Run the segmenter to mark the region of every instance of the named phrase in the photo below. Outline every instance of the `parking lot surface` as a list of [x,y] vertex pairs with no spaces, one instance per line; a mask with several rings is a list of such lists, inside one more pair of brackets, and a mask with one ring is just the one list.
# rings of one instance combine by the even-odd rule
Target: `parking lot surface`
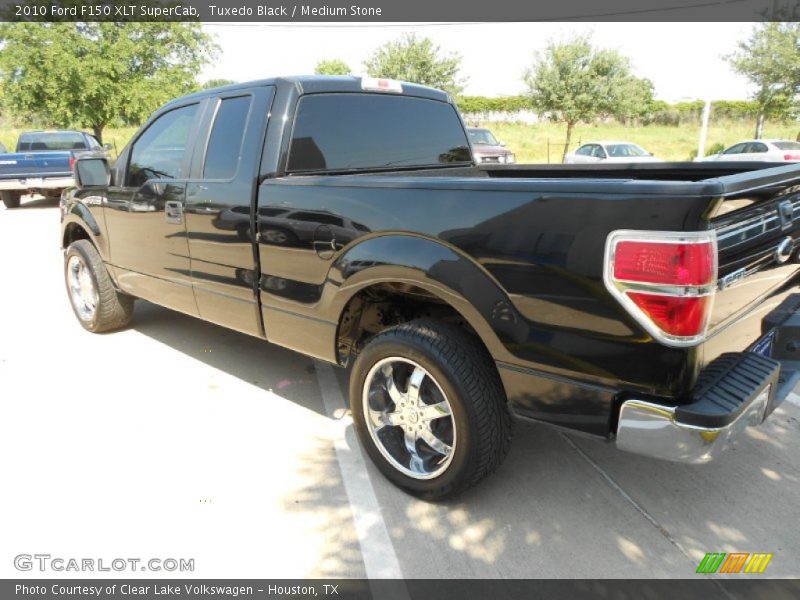
[[100,336],[85,332],[74,318],[64,292],[57,206],[29,198],[19,210],[0,210],[0,456],[0,473],[5,489],[0,499],[0,577],[120,576],[126,573],[62,573],[18,572],[13,558],[22,553],[48,553],[55,557],[194,559],[194,572],[168,574],[206,578],[285,577],[525,578],[530,577],[691,578],[706,552],[773,552],[765,577],[800,577],[800,402],[795,394],[760,428],[753,428],[721,459],[703,467],[673,464],[621,453],[607,443],[564,434],[537,424],[518,423],[510,456],[493,477],[453,501],[433,504],[415,500],[386,482],[361,453],[344,410],[347,373],[268,343],[140,301],[130,329]]

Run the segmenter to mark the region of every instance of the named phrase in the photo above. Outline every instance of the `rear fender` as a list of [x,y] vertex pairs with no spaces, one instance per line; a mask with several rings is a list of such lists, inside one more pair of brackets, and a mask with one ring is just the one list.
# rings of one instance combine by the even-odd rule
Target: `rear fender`
[[413,235],[386,235],[365,240],[343,253],[332,266],[328,281],[339,285],[325,286],[336,291],[327,303],[323,297],[326,316],[337,321],[350,300],[363,289],[379,283],[405,283],[416,286],[435,296],[455,309],[478,334],[496,360],[511,359],[503,343],[523,342],[528,337],[528,326],[494,278],[473,260],[454,248],[440,242]]

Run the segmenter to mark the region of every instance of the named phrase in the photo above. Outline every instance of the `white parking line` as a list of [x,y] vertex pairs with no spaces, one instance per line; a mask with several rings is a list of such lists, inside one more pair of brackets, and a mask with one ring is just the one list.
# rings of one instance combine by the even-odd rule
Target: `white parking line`
[[314,365],[326,413],[336,424],[333,431],[333,441],[343,481],[353,515],[354,523],[365,567],[367,579],[402,579],[403,575],[390,537],[381,513],[353,427],[351,418],[332,367],[329,364],[314,360]]

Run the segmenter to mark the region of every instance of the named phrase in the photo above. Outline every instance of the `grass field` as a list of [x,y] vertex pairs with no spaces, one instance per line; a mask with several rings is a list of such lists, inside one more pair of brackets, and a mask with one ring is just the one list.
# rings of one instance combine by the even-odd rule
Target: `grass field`
[[[684,161],[690,159],[690,153],[697,148],[700,126],[683,126],[677,127],[652,125],[639,127],[627,127],[612,122],[594,125],[577,125],[573,132],[573,138],[570,150],[574,151],[580,143],[602,140],[622,140],[636,143],[660,158],[671,161]],[[497,138],[507,144],[508,148],[514,152],[519,163],[548,163],[548,139],[550,143],[550,162],[557,163],[561,161],[566,133],[566,125],[562,123],[544,123],[532,125],[517,123],[503,123],[496,122],[480,124],[492,130]],[[754,131],[754,123],[728,122],[724,123],[712,123],[709,127],[706,150],[716,143],[722,143],[727,147],[741,140],[752,138]],[[779,124],[767,122],[763,138],[777,138],[794,140],[800,130],[800,123],[790,124]]]
[[[678,127],[658,126],[627,127],[614,123],[604,123],[595,125],[577,125],[574,131],[571,150],[576,149],[579,143],[597,140],[624,140],[637,143],[660,158],[675,161],[688,160],[692,151],[697,147],[700,127],[687,125]],[[554,163],[560,162],[567,128],[563,123],[542,123],[533,125],[493,122],[480,124],[493,131],[498,139],[504,141],[515,154],[519,163],[548,163],[548,140],[550,144],[549,160]],[[717,142],[728,146],[740,140],[751,138],[755,124],[743,122],[711,123],[706,144],[707,150]],[[800,130],[800,124],[783,124],[767,122],[764,137],[794,140]],[[124,128],[108,128],[104,133],[104,141],[114,144],[117,152],[121,150],[138,128],[128,127]],[[18,136],[23,129],[0,129],[0,140],[11,152],[15,148]]]

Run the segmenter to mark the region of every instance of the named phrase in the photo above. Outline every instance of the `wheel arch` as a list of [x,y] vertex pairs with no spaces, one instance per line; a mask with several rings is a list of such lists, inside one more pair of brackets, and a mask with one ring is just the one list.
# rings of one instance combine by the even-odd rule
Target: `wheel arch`
[[[329,305],[329,314],[336,323],[336,353],[340,363],[346,363],[351,352],[357,353],[364,340],[384,329],[400,322],[422,317],[439,318],[454,322],[475,334],[495,360],[509,359],[504,340],[523,339],[527,334],[527,327],[504,291],[492,276],[472,258],[455,248],[436,240],[410,235],[375,237],[351,248],[335,260],[330,279],[339,279],[341,284]],[[387,305],[395,314],[387,314],[384,309]]]
[[72,201],[62,218],[61,229],[61,241],[62,249],[66,249],[73,242],[80,239],[85,239],[91,242],[99,252],[104,261],[108,260],[108,249],[96,219],[86,206],[78,202]]

